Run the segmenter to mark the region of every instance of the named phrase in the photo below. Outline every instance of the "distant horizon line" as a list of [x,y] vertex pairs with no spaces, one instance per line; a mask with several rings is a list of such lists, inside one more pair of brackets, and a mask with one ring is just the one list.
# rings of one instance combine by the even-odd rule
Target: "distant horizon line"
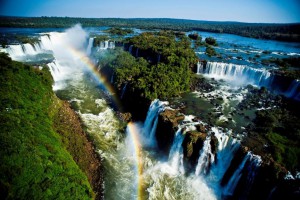
[[164,19],[175,20],[197,21],[200,22],[213,22],[228,23],[232,23],[251,24],[276,24],[280,25],[287,24],[300,24],[300,20],[299,22],[251,22],[233,21],[225,21],[219,20],[221,21],[206,20],[194,19],[180,18],[162,17],[119,17],[79,17],[61,16],[14,16],[4,15],[0,15],[0,17],[5,17],[10,18],[8,17],[17,18],[69,18],[88,19],[118,19],[135,20],[140,19],[145,20],[149,19],[150,20]]

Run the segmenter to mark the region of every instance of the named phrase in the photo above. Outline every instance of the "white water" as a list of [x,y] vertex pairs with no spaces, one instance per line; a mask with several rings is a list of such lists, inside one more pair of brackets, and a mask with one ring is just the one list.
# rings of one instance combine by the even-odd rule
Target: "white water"
[[197,74],[202,74],[203,72],[203,64],[198,61],[197,66]]
[[[101,97],[98,90],[96,89],[97,83],[91,82],[89,78],[85,75],[87,66],[81,62],[82,56],[89,53],[90,46],[87,42],[88,36],[79,25],[62,33],[53,32],[41,37],[40,51],[51,51],[56,61],[48,64],[55,81],[54,90],[63,90],[63,94],[73,103],[78,107],[78,112],[89,134],[92,138],[97,146],[97,150],[103,159],[105,174],[105,199],[137,199],[137,190],[136,153],[133,148],[131,135],[127,134],[125,139],[119,131],[121,126],[113,111]],[[192,122],[192,117],[188,116],[185,120],[185,124],[181,125],[177,132],[167,160],[161,159],[156,155],[155,148],[148,150],[142,150],[143,184],[147,199],[197,199],[201,200],[216,199],[220,199],[218,181],[223,176],[235,152],[236,144],[227,133],[223,133],[216,128],[212,130],[210,134],[215,134],[219,142],[217,158],[219,162],[215,163],[215,159],[199,159],[199,162],[209,162],[212,168],[207,168],[206,176],[190,174],[191,175],[185,175],[183,163],[183,156],[182,143],[184,139],[184,132],[182,128],[186,131],[195,130],[195,125],[201,122]],[[155,136],[159,113],[165,109],[166,102],[155,100],[150,107],[145,121],[143,126],[135,125],[139,131],[140,140],[146,147],[156,147],[156,138]],[[208,141],[206,144],[207,148],[203,148],[203,155],[208,155],[212,158],[210,145]],[[75,49],[81,52],[81,54],[74,53],[71,49]],[[221,177],[215,177],[219,173]]]
[[165,106],[169,103],[167,102],[162,102],[157,99],[151,103],[151,104],[147,114],[146,120],[145,120],[143,129],[144,133],[144,142],[143,140],[145,146],[152,147],[156,147],[157,145],[156,139],[155,135],[158,121],[158,116],[163,110],[164,112]]
[[300,101],[300,81],[298,80],[294,80],[290,85],[286,92],[285,91],[285,96],[290,97],[288,98],[293,98],[299,101]]
[[179,128],[176,133],[175,136],[169,155],[169,161],[171,166],[175,171],[181,173],[179,174],[184,174],[185,172],[183,162],[183,150],[182,143],[184,139],[184,136],[181,128]]
[[214,163],[215,159],[214,160],[214,155],[211,150],[211,146],[210,141],[211,143],[211,138],[209,135],[204,142],[203,147],[200,151],[200,156],[198,160],[198,162],[195,173],[198,177],[201,174],[207,175],[210,170],[210,165]]
[[257,69],[242,65],[238,65],[229,63],[211,62],[207,62],[206,68],[204,72],[205,75],[212,78],[225,80],[234,85],[245,85],[250,84],[258,86],[264,86],[269,87],[267,86],[271,85],[272,81],[271,73],[264,69]]
[[[123,97],[126,91],[127,85],[129,83],[126,83],[122,89],[121,93],[121,97],[119,98],[123,99]],[[112,77],[113,77],[113,76],[112,75]]]
[[116,42],[107,40],[105,41],[101,41],[99,46],[97,47],[97,51],[105,50],[110,49],[114,49],[115,47],[115,43]]
[[129,53],[132,54],[132,51],[133,45],[130,45],[129,48]]
[[89,57],[91,55],[92,47],[93,47],[94,39],[92,36],[90,39],[89,37],[89,40],[86,53]]

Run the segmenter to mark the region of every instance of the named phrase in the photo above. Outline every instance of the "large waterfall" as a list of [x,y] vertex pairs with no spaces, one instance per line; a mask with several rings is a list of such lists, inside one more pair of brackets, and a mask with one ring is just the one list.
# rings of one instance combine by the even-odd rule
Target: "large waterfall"
[[[199,187],[199,191],[211,188],[215,197],[206,197],[200,196],[194,199],[220,199],[224,197],[229,197],[235,194],[235,189],[244,175],[245,177],[247,188],[244,188],[245,192],[250,191],[253,182],[257,171],[262,161],[260,157],[255,155],[250,152],[247,153],[228,181],[223,187],[221,183],[225,174],[229,168],[234,157],[237,151],[240,147],[240,143],[238,139],[231,137],[232,133],[229,131],[225,132],[222,128],[211,127],[200,151],[197,165],[195,167],[195,171],[189,174],[188,173],[188,178],[184,178],[189,182],[185,182],[189,188],[193,183],[204,184],[203,188]],[[179,126],[174,138],[174,140],[170,150],[167,162],[154,164],[149,170],[153,173],[161,175],[166,173],[170,176],[174,176],[183,178],[187,176],[184,163],[183,142],[187,131],[196,130],[196,124],[205,124],[200,121],[194,121],[192,117],[186,117],[183,123]],[[147,130],[148,136],[154,144],[156,139],[154,130],[156,130],[157,122],[155,122],[159,114],[163,109],[163,103],[158,100],[154,100],[149,109],[147,117],[144,124],[144,129]],[[214,153],[211,145],[212,137],[215,137],[217,141],[217,151]],[[158,179],[153,183],[160,185],[160,179]],[[194,190],[191,194],[195,194]]]
[[230,63],[212,62],[207,62],[206,66],[204,69],[200,63],[197,64],[197,73],[202,73],[206,76],[211,78],[220,79],[227,81],[230,85],[237,86],[242,86],[250,84],[260,87],[265,87],[276,93],[284,95],[287,97],[295,99],[300,101],[300,85],[299,80],[295,80],[291,82],[289,80],[285,80],[290,87],[285,88],[281,85],[284,85],[283,80],[272,74],[268,70],[264,69],[259,69],[251,67],[244,65],[238,65]]
[[207,62],[207,64],[204,73],[210,77],[212,77],[218,79],[223,79],[229,81],[235,85],[250,84],[256,85],[259,86],[264,86],[268,87],[272,82],[272,80],[271,73],[264,69],[258,69],[242,65],[238,65],[229,63],[211,62]]
[[[40,36],[40,43],[33,45],[10,45],[7,51],[13,58],[23,61],[26,56],[44,53],[53,55],[54,60],[48,64],[50,70],[55,82],[54,89],[75,107],[83,122],[89,135],[93,140],[103,160],[105,174],[104,179],[105,199],[136,199],[140,198],[149,199],[195,199],[200,200],[221,199],[222,195],[227,196],[232,195],[242,176],[246,176],[246,184],[250,187],[261,162],[260,158],[250,153],[247,154],[226,184],[221,187],[221,180],[228,169],[240,145],[238,139],[232,137],[232,133],[217,127],[210,127],[202,148],[199,153],[199,157],[192,172],[185,170],[183,147],[183,143],[187,133],[196,130],[196,125],[203,124],[201,121],[197,121],[191,117],[186,117],[183,123],[179,125],[174,133],[174,139],[168,154],[163,156],[158,150],[156,138],[156,130],[160,113],[167,109],[167,103],[155,99],[150,106],[144,124],[134,123],[135,129],[135,134],[123,134],[119,131],[124,129],[116,117],[114,112],[101,95],[96,83],[92,82],[85,72],[88,64],[85,60],[96,51],[114,47],[114,43],[104,42],[98,48],[92,48],[93,38],[89,38],[86,32],[79,25],[62,33],[53,32]],[[224,67],[220,75],[233,77],[239,75],[233,75],[226,70],[236,71],[241,75],[252,74],[242,67]],[[266,72],[264,77],[262,72],[256,72],[252,77],[261,77],[261,81],[268,80]],[[217,140],[217,150],[213,152],[211,143],[213,139]],[[199,73],[204,70],[199,64]],[[217,77],[219,72],[211,71]],[[138,194],[137,190],[143,190],[142,194]],[[132,143],[142,143],[140,146]],[[295,90],[291,87],[290,92]],[[129,127],[126,132],[130,132]]]
[[169,104],[166,102],[162,102],[157,99],[151,103],[151,104],[147,114],[146,120],[145,120],[143,129],[145,138],[146,145],[152,147],[156,147],[157,144],[155,135],[158,121],[158,115],[165,109],[165,105]]

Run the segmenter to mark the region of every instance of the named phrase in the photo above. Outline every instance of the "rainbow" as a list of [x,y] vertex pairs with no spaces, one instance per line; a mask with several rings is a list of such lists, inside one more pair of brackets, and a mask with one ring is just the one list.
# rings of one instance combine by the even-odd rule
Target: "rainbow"
[[70,46],[66,48],[68,48],[72,54],[73,55],[79,58],[82,63],[83,64],[84,64],[91,73],[95,79],[96,80],[102,85],[103,85],[106,91],[109,92],[109,93],[112,98],[113,102],[121,111],[122,107],[120,101],[118,97],[114,88],[107,79],[98,72],[97,69],[94,64],[86,54]]
[[128,133],[130,134],[134,148],[136,165],[137,169],[137,199],[140,200],[144,198],[142,198],[143,194],[143,190],[142,183],[143,175],[142,177],[143,172],[142,157],[142,150],[141,152],[142,147],[139,141],[139,131],[137,127],[131,122],[129,122],[127,126]]
[[[139,141],[139,131],[137,127],[131,122],[129,122],[127,126],[128,133],[130,134],[134,148],[135,155],[135,159],[137,171],[137,199],[139,200],[143,199],[143,190],[142,183],[143,175],[142,177],[143,171],[142,158],[141,151],[142,147]],[[80,58],[80,61],[86,66],[87,66],[93,76],[98,80],[100,84],[104,85],[105,89],[110,93],[113,99],[115,104],[117,105],[120,110],[121,106],[121,105],[119,100],[112,85],[108,82],[106,78],[102,76],[101,75],[97,70],[95,66],[86,54],[74,48],[70,47],[69,48],[70,52],[75,56]]]

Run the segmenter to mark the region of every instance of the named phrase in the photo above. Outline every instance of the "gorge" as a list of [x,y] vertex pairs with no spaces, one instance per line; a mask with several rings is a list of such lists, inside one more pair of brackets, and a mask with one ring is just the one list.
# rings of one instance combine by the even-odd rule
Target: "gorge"
[[[270,119],[270,124],[276,124],[275,128],[260,135],[259,128],[273,128],[273,126],[258,124],[259,119],[264,119],[274,113],[268,113],[281,106],[285,111],[279,111],[275,115],[289,122],[287,118],[292,118],[296,125],[300,120],[298,111],[285,110],[293,106],[299,106],[300,94],[299,79],[286,78],[272,72],[273,66],[266,66],[246,61],[258,53],[250,53],[257,50],[256,42],[251,46],[247,46],[254,39],[244,39],[247,45],[237,48],[239,52],[249,50],[246,58],[220,61],[216,58],[207,59],[203,54],[203,45],[198,49],[191,49],[192,43],[185,35],[178,37],[172,33],[164,32],[145,33],[141,30],[124,39],[123,44],[115,41],[112,35],[109,40],[94,42],[98,39],[89,35],[100,30],[85,30],[79,24],[62,32],[56,31],[38,34],[39,42],[32,44],[11,44],[0,50],[9,54],[12,59],[30,64],[39,69],[49,69],[53,78],[53,90],[60,99],[68,101],[79,117],[89,140],[93,143],[96,152],[101,158],[103,170],[103,191],[98,198],[111,199],[266,199],[295,198],[299,197],[299,140],[294,143],[279,133],[291,130],[291,138],[299,139],[298,125],[292,130],[280,124],[277,128],[276,119]],[[279,42],[271,41],[283,47],[282,54],[300,54],[300,49]],[[222,42],[219,52],[223,57],[231,43]],[[156,46],[150,47],[151,41],[155,41]],[[278,143],[279,150],[272,146]],[[291,159],[286,164],[284,159]],[[192,84],[196,86],[190,91]]]

